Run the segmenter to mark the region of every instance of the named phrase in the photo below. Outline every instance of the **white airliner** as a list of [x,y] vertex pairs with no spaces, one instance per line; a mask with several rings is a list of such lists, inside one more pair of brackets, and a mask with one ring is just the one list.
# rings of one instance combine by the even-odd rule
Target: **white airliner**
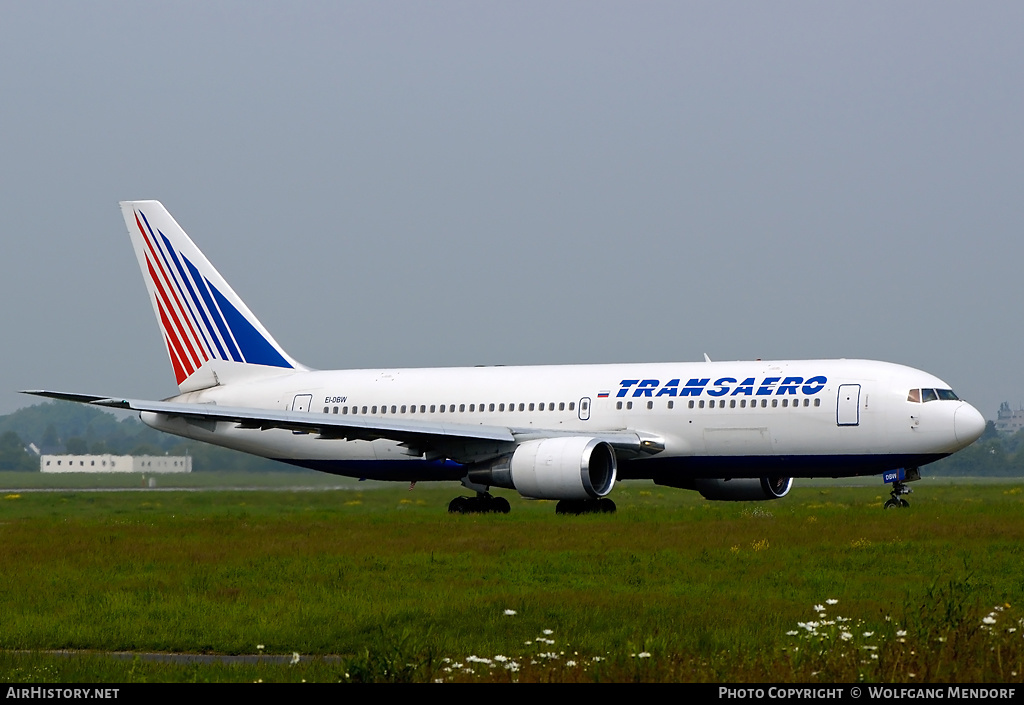
[[128,201],[120,204],[179,387],[179,394],[162,402],[36,390],[29,394],[138,411],[144,423],[162,431],[325,472],[361,478],[409,482],[446,480],[459,482],[477,495],[452,499],[449,512],[508,511],[508,500],[488,494],[491,487],[513,489],[525,497],[559,500],[556,512],[615,511],[609,495],[617,480],[648,479],[660,485],[696,490],[714,500],[765,500],[786,496],[795,477],[835,477],[880,474],[894,486],[887,507],[907,506],[905,482],[920,478],[919,467],[966,447],[981,435],[986,424],[981,414],[932,374],[904,366],[868,360],[810,360],[316,371],[301,364],[286,353],[158,201]]

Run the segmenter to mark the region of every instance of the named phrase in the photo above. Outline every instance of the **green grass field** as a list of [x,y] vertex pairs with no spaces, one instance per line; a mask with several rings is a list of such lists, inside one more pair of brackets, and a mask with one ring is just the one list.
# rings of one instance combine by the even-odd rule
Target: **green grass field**
[[[616,515],[556,516],[552,502],[529,501],[505,492],[513,507],[509,515],[447,515],[456,487],[427,485],[308,491],[268,490],[90,492],[74,489],[39,492],[0,491],[0,677],[7,681],[426,681],[430,680],[792,682],[1014,682],[1024,673],[1024,485],[1016,483],[916,483],[910,510],[883,510],[884,486],[799,485],[783,500],[765,503],[710,503],[693,494],[636,482],[615,488]],[[253,662],[167,663],[103,652],[254,655]]]

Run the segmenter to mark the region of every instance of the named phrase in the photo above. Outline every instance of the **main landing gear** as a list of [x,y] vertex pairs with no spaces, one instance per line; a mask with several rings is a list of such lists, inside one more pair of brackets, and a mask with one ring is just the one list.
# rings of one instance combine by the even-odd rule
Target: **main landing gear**
[[510,510],[510,503],[504,497],[494,497],[487,492],[478,492],[476,497],[468,497],[460,496],[455,498],[449,503],[448,512],[455,514],[482,513],[494,513],[507,514]]
[[[487,513],[494,513],[507,514],[510,510],[510,503],[504,497],[495,497],[486,492],[480,492],[474,497],[459,496],[455,498],[449,503],[448,512],[454,514]],[[557,503],[555,513],[561,515],[577,515],[595,513],[613,513],[617,510],[615,504],[611,499],[603,498],[596,500],[562,500]]]
[[560,500],[556,506],[556,514],[568,514],[575,515],[595,513],[614,513],[616,510],[616,505],[612,500],[605,498],[594,500]]
[[[460,496],[455,498],[448,504],[448,513],[453,514],[492,513],[507,514],[510,510],[510,504],[505,498],[492,496],[489,491],[489,486],[471,482],[468,478],[464,478],[462,483],[465,488],[476,493],[474,497]],[[613,513],[617,510],[615,503],[606,497],[594,500],[560,500],[555,507],[556,514],[565,515],[575,515],[595,513]]]

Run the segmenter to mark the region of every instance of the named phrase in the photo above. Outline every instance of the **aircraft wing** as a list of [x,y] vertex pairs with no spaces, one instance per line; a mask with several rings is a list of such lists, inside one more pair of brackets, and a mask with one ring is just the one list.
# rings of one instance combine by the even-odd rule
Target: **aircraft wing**
[[[410,455],[444,456],[460,462],[470,462],[499,456],[513,451],[520,442],[541,438],[561,436],[593,435],[575,431],[464,424],[370,416],[323,414],[308,412],[131,399],[41,390],[25,390],[26,394],[105,407],[155,413],[197,421],[235,423],[239,429],[282,429],[300,433],[317,434],[320,438],[347,440],[389,440],[402,444]],[[600,431],[593,436],[608,442],[620,453],[629,455],[652,452],[650,441],[642,440],[637,433],[624,429],[620,431]]]

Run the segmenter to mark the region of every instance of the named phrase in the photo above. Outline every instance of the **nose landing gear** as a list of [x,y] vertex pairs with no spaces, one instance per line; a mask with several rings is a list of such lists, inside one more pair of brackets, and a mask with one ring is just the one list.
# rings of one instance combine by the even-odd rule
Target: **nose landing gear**
[[912,489],[908,487],[903,482],[895,481],[891,493],[891,498],[884,503],[884,509],[899,508],[905,508],[909,507],[909,502],[901,497],[900,495],[912,493]]
[[920,479],[920,473],[917,467],[905,469],[901,468],[897,470],[884,473],[883,478],[884,482],[892,484],[891,498],[883,504],[885,509],[900,508],[906,508],[910,506],[908,501],[902,498],[903,495],[912,493],[912,488],[907,487],[906,482],[914,481]]

